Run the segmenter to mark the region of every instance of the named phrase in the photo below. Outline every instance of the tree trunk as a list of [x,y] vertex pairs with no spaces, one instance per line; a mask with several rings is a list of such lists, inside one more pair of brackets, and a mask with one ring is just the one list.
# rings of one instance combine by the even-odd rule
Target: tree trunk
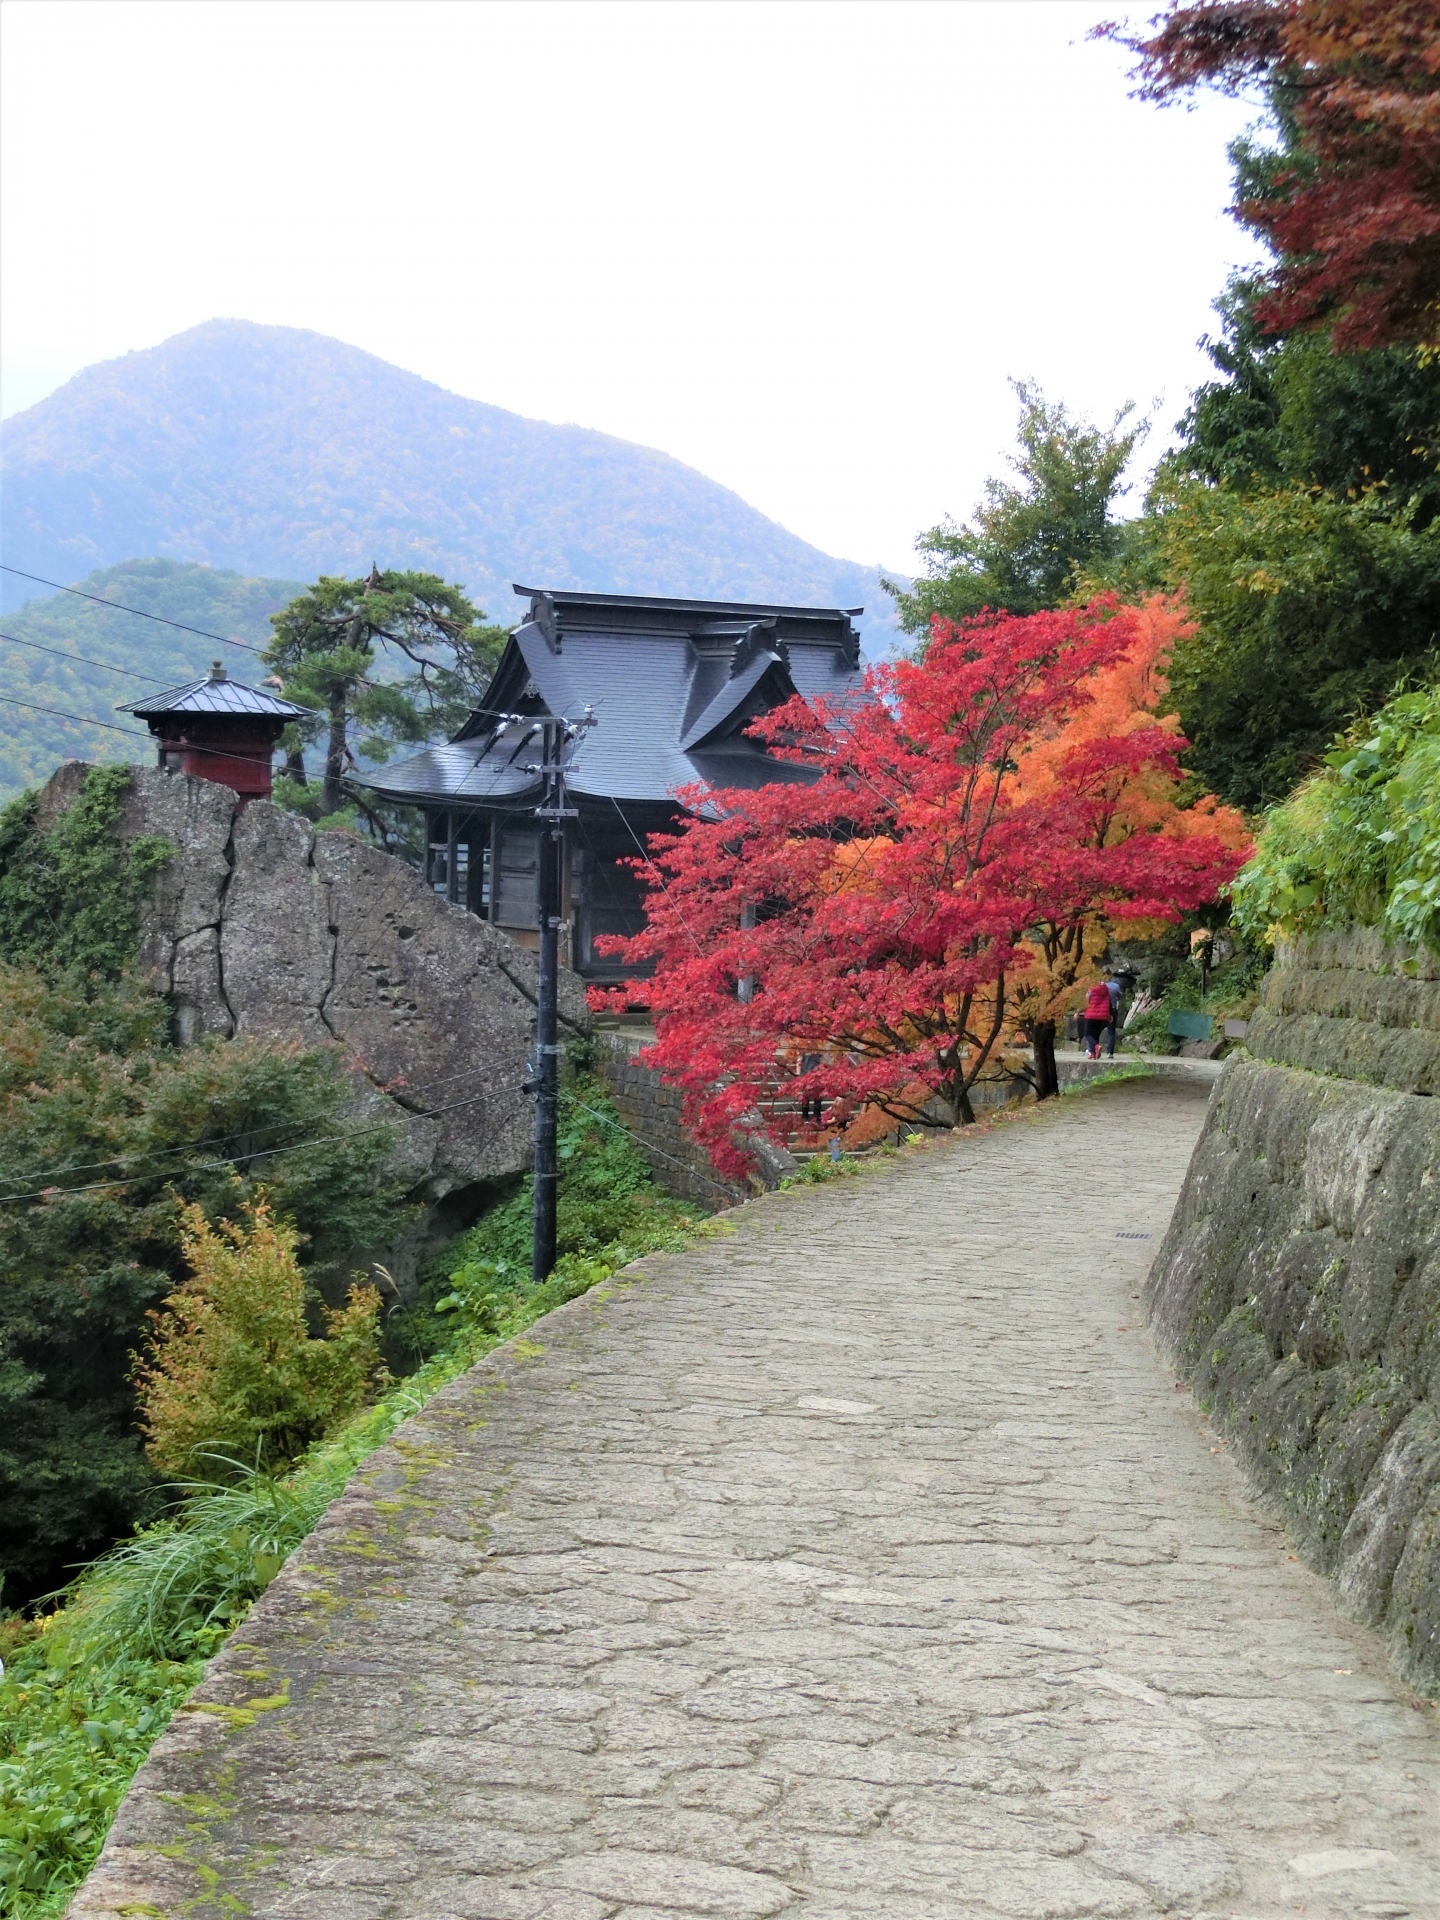
[[333,696],[330,707],[327,751],[319,810],[320,815],[325,816],[335,813],[341,804],[341,783],[344,767],[347,726],[347,706],[344,691]]
[[1055,1053],[1056,1024],[1053,1020],[1035,1022],[1032,1035],[1037,1101],[1057,1096],[1059,1089]]
[[962,1081],[957,1083],[953,1107],[958,1123],[963,1126],[976,1125],[976,1118],[971,1102],[968,1089]]
[[[347,743],[349,689],[341,684],[331,696],[326,760],[319,811],[320,816],[332,815],[339,809]],[[347,625],[345,646],[352,649],[359,649],[364,628],[364,614],[358,607]],[[368,594],[378,581],[372,565],[372,577],[365,582],[364,593]]]

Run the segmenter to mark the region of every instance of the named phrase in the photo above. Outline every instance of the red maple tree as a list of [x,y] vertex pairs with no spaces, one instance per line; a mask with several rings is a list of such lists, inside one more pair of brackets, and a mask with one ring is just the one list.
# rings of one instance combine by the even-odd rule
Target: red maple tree
[[607,945],[654,974],[632,988],[591,993],[596,1008],[627,1001],[650,1007],[658,1038],[644,1058],[682,1090],[686,1121],[725,1174],[741,1173],[759,1104],[785,1074],[788,1093],[832,1103],[832,1126],[875,1116],[907,1125],[973,1121],[972,1090],[1016,1031],[1028,978],[1043,965],[1046,930],[1145,919],[1167,921],[1212,899],[1245,857],[1211,821],[1202,830],[1175,805],[1183,738],[1168,724],[1127,710],[1112,728],[1088,723],[1107,672],[1152,643],[1144,612],[1103,598],[1082,609],[935,623],[924,658],[870,669],[859,699],[789,703],[750,729],[801,774],[752,790],[690,789],[678,796],[691,812],[679,833],[653,837],[645,931]]
[[1149,35],[1128,33],[1112,22],[1096,30],[1137,52],[1140,97],[1165,101],[1207,84],[1234,95],[1257,81],[1267,87],[1276,110],[1295,128],[1294,152],[1275,169],[1264,192],[1241,201],[1232,211],[1279,255],[1257,317],[1274,332],[1326,325],[1338,350],[1440,342],[1440,14],[1433,0],[1202,0],[1155,17]]
[[[1182,603],[1166,595],[1151,595],[1128,612],[1124,652],[1109,665],[1097,668],[1086,680],[1087,702],[1067,715],[1062,725],[1031,740],[1020,760],[1019,790],[1026,797],[1082,795],[1087,802],[1091,845],[1110,848],[1138,834],[1158,832],[1175,839],[1199,837],[1218,842],[1240,861],[1247,857],[1252,843],[1242,815],[1207,793],[1183,808],[1177,805],[1173,764],[1160,760],[1141,767],[1088,753],[1090,743],[1157,727],[1178,737],[1181,723],[1169,707],[1168,663],[1175,642],[1195,631]],[[1060,1016],[1080,1001],[1085,987],[1099,977],[1108,941],[1154,938],[1164,923],[1124,917],[1108,898],[1078,920],[1061,900],[1057,917],[1042,916],[1025,936],[1034,964],[1013,982],[1012,1003],[1019,1028],[1037,1041],[1036,1079],[1044,1092],[1044,1042]]]

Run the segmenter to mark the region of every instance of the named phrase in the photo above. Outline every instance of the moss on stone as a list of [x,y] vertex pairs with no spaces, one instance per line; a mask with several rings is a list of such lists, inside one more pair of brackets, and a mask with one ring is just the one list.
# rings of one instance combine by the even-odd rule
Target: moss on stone
[[[1252,1044],[1266,1059],[1236,1061],[1223,1078],[1146,1293],[1152,1324],[1198,1396],[1234,1442],[1259,1491],[1277,1505],[1310,1563],[1333,1575],[1349,1612],[1386,1630],[1397,1665],[1412,1685],[1440,1692],[1440,1105],[1393,1085],[1433,1051],[1440,1091],[1440,984],[1399,975],[1394,951],[1364,937],[1329,935],[1308,944],[1295,978],[1272,979]],[[1417,1020],[1406,1029],[1356,1017],[1357,1011]],[[1390,1075],[1391,1086],[1361,1082],[1358,1062]],[[1334,1011],[1277,1013],[1304,1004]]]

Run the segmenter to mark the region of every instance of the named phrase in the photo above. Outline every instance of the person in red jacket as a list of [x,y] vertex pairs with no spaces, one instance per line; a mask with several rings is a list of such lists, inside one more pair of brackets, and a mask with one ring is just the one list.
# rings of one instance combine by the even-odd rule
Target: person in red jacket
[[1086,1050],[1091,1059],[1099,1059],[1101,1040],[1112,1018],[1112,1002],[1109,988],[1105,981],[1098,981],[1090,988],[1084,1011]]

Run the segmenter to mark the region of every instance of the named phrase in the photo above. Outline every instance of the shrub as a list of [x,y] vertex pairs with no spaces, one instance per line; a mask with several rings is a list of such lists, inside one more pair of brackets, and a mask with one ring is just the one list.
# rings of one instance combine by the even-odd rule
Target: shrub
[[19,1920],[49,1920],[63,1911],[70,1893],[91,1864],[128,1781],[199,1674],[201,1663],[159,1663],[136,1657],[113,1657],[97,1664],[79,1657],[62,1630],[36,1635],[9,1658],[0,1689],[0,1912]]
[[144,836],[121,848],[117,832],[130,776],[127,767],[91,768],[78,798],[43,832],[39,825],[38,795],[26,794],[0,811],[0,958],[47,968],[78,967],[114,981],[135,956],[139,939],[140,909],[154,875],[174,855],[174,846],[158,836]]
[[1322,768],[1268,816],[1252,859],[1233,882],[1233,912],[1242,928],[1270,939],[1355,923],[1378,926],[1392,938],[1440,948],[1440,686],[1398,696],[1338,742]]
[[341,1118],[351,1091],[336,1050],[240,1039],[179,1049],[167,1045],[165,1001],[126,982],[109,985],[71,971],[49,975],[0,964],[0,1564],[7,1602],[27,1601],[61,1583],[67,1566],[94,1555],[145,1515],[156,1484],[134,1427],[131,1354],[143,1338],[147,1313],[185,1276],[178,1237],[182,1206],[197,1203],[209,1219],[236,1215],[264,1174],[274,1206],[306,1235],[307,1272],[316,1279],[342,1275],[357,1256],[397,1237],[413,1214],[383,1170],[394,1132],[352,1127]]
[[292,1476],[280,1480],[251,1469],[234,1486],[193,1488],[176,1513],[142,1529],[80,1576],[65,1608],[11,1635],[0,1693],[0,1912],[20,1920],[52,1920],[94,1860],[116,1807],[154,1740],[200,1675],[201,1667],[341,1489],[354,1461],[411,1409],[407,1398],[394,1408],[372,1409],[349,1433]]
[[306,1323],[307,1285],[296,1256],[297,1233],[261,1200],[245,1207],[246,1223],[211,1226],[198,1205],[185,1208],[180,1242],[192,1275],[153,1313],[148,1357],[136,1369],[140,1420],[152,1464],[164,1472],[196,1472],[198,1463],[246,1460],[269,1466],[291,1463],[324,1434],[359,1409],[381,1376],[378,1327],[380,1297],[374,1286],[353,1286],[344,1307],[325,1310],[326,1338],[311,1338]]
[[[622,1123],[602,1084],[581,1072],[562,1089],[557,1145],[558,1169],[556,1282],[578,1294],[646,1252],[681,1245],[703,1211],[662,1191]],[[482,1331],[501,1323],[530,1286],[533,1182],[527,1177],[509,1198],[490,1210],[432,1264],[422,1288],[422,1308],[415,1317],[422,1346],[447,1337],[427,1315],[455,1314]]]
[[[73,1583],[63,1609],[39,1623],[0,1622],[7,1668],[0,1689],[0,1911],[19,1920],[54,1920],[94,1858],[129,1779],[214,1650],[343,1488],[355,1466],[440,1387],[498,1344],[648,1250],[681,1245],[700,1212],[660,1192],[601,1088],[582,1078],[567,1085],[561,1134],[562,1254],[554,1274],[538,1287],[529,1282],[529,1183],[495,1208],[433,1266],[425,1288],[445,1309],[422,1316],[444,1347],[375,1403],[344,1422],[283,1476],[237,1465],[232,1485],[185,1484],[177,1507],[101,1557]],[[235,1251],[235,1232],[205,1230],[227,1255]]]

